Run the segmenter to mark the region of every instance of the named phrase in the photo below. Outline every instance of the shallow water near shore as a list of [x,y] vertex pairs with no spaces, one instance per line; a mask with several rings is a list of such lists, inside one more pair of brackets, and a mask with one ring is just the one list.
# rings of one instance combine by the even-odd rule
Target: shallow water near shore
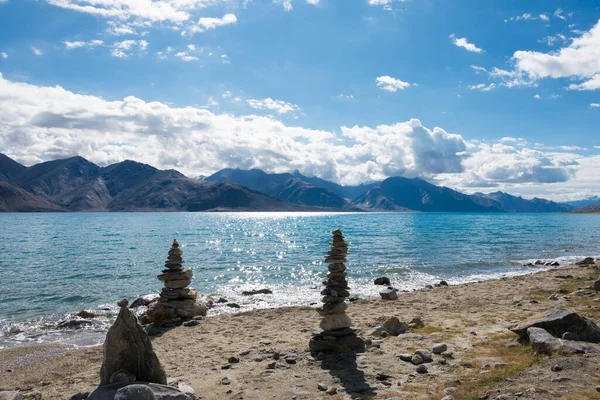
[[[311,305],[319,300],[320,283],[327,272],[323,260],[328,248],[331,228],[341,228],[349,244],[348,269],[351,294],[364,297],[377,295],[378,288],[371,283],[375,277],[387,275],[396,288],[408,290],[445,280],[452,284],[534,272],[540,268],[523,267],[524,263],[537,260],[557,260],[563,265],[586,256],[600,256],[600,215],[544,214],[381,213],[70,213],[66,214],[0,214],[0,348],[36,342],[57,341],[78,346],[86,346],[100,343],[108,326],[115,316],[114,302],[122,298],[134,299],[140,295],[160,291],[161,283],[155,278],[161,269],[173,238],[177,238],[184,252],[185,266],[194,269],[193,285],[201,295],[222,296],[241,305],[241,310],[292,305]],[[76,331],[54,330],[55,323],[70,313],[89,308],[101,314],[92,324]],[[241,291],[266,287],[273,289],[273,295],[241,296]],[[221,305],[211,310],[211,314],[237,311]]]

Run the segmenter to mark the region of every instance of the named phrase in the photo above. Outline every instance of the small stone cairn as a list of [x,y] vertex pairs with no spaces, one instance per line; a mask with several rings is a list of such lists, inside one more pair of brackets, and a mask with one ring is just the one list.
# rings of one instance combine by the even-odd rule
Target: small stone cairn
[[207,306],[198,299],[196,290],[188,287],[193,277],[193,273],[191,269],[183,269],[182,251],[176,239],[174,239],[165,264],[165,268],[160,275],[157,276],[160,281],[164,282],[164,286],[159,296],[158,300],[150,305],[146,314],[148,321],[153,323],[158,326],[174,318],[189,319],[199,315],[205,316],[207,312]]
[[364,347],[364,341],[356,335],[355,331],[351,327],[351,321],[345,312],[348,306],[344,300],[350,296],[346,279],[346,267],[344,263],[348,252],[348,246],[344,240],[342,232],[336,228],[332,232],[333,239],[330,243],[331,247],[325,262],[329,264],[327,280],[323,282],[325,289],[321,290],[323,306],[316,310],[323,318],[319,326],[323,331],[313,336],[309,343],[309,347],[312,353],[325,352],[340,352],[349,350],[362,351]]

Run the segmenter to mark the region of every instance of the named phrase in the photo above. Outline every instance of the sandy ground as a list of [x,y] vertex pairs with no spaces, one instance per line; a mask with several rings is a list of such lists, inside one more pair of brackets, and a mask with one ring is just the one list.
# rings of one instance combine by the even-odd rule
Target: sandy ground
[[[349,306],[348,312],[362,337],[369,337],[368,332],[392,315],[406,322],[418,316],[425,322],[424,327],[398,337],[376,338],[365,353],[315,360],[308,354],[308,343],[312,332],[318,331],[319,315],[310,307],[280,308],[206,318],[196,327],[178,327],[153,340],[153,345],[170,378],[184,381],[193,387],[202,399],[380,399],[441,399],[449,395],[454,399],[600,399],[595,387],[600,384],[600,355],[581,355],[542,357],[534,355],[528,346],[508,346],[517,337],[506,328],[537,313],[562,305],[597,321],[600,297],[591,288],[592,281],[598,278],[598,267],[568,266],[524,276],[403,293],[397,301],[386,301],[378,299],[356,301]],[[0,390],[41,391],[45,399],[65,399],[80,391],[91,391],[97,386],[102,356],[102,347],[68,351],[55,345],[40,345],[0,350]],[[436,356],[425,374],[418,374],[414,365],[400,360],[396,355],[423,348],[428,349],[440,342],[447,344],[453,358]],[[297,363],[291,365],[284,358],[289,355],[298,355]],[[230,356],[239,356],[240,363],[227,363]],[[389,374],[388,380],[379,380],[377,374]],[[547,298],[556,293],[558,301]],[[230,384],[222,383],[225,376]]]

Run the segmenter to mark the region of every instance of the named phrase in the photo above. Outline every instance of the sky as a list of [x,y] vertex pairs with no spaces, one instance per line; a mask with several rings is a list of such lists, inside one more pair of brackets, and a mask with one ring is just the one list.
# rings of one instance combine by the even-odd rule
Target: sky
[[542,197],[560,201],[580,199],[600,194],[600,2],[593,0],[504,0],[500,2],[473,0],[0,0],[0,151],[26,165],[78,154],[101,166],[130,159],[165,169],[174,168],[189,176],[207,175],[226,167],[282,172],[295,171],[349,185],[397,176],[421,178],[468,193],[502,191],[527,197]]

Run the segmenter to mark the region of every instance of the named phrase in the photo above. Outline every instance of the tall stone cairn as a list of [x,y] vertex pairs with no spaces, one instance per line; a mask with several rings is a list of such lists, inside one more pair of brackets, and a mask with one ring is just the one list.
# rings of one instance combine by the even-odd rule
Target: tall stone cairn
[[153,323],[158,326],[175,318],[189,319],[199,315],[205,316],[207,312],[207,306],[198,299],[196,290],[188,287],[193,277],[193,273],[191,269],[183,269],[182,251],[176,239],[174,239],[165,264],[165,268],[157,278],[164,283],[159,299],[150,305],[146,314],[148,321]]
[[334,229],[332,233],[333,239],[330,243],[331,247],[325,259],[329,272],[323,284],[326,288],[321,291],[323,306],[316,310],[323,318],[320,324],[321,332],[313,336],[309,343],[309,347],[312,353],[325,352],[340,352],[349,350],[360,351],[364,350],[364,343],[351,328],[351,321],[345,312],[348,306],[345,301],[350,295],[346,277],[346,256],[348,252],[348,246],[340,229]]

